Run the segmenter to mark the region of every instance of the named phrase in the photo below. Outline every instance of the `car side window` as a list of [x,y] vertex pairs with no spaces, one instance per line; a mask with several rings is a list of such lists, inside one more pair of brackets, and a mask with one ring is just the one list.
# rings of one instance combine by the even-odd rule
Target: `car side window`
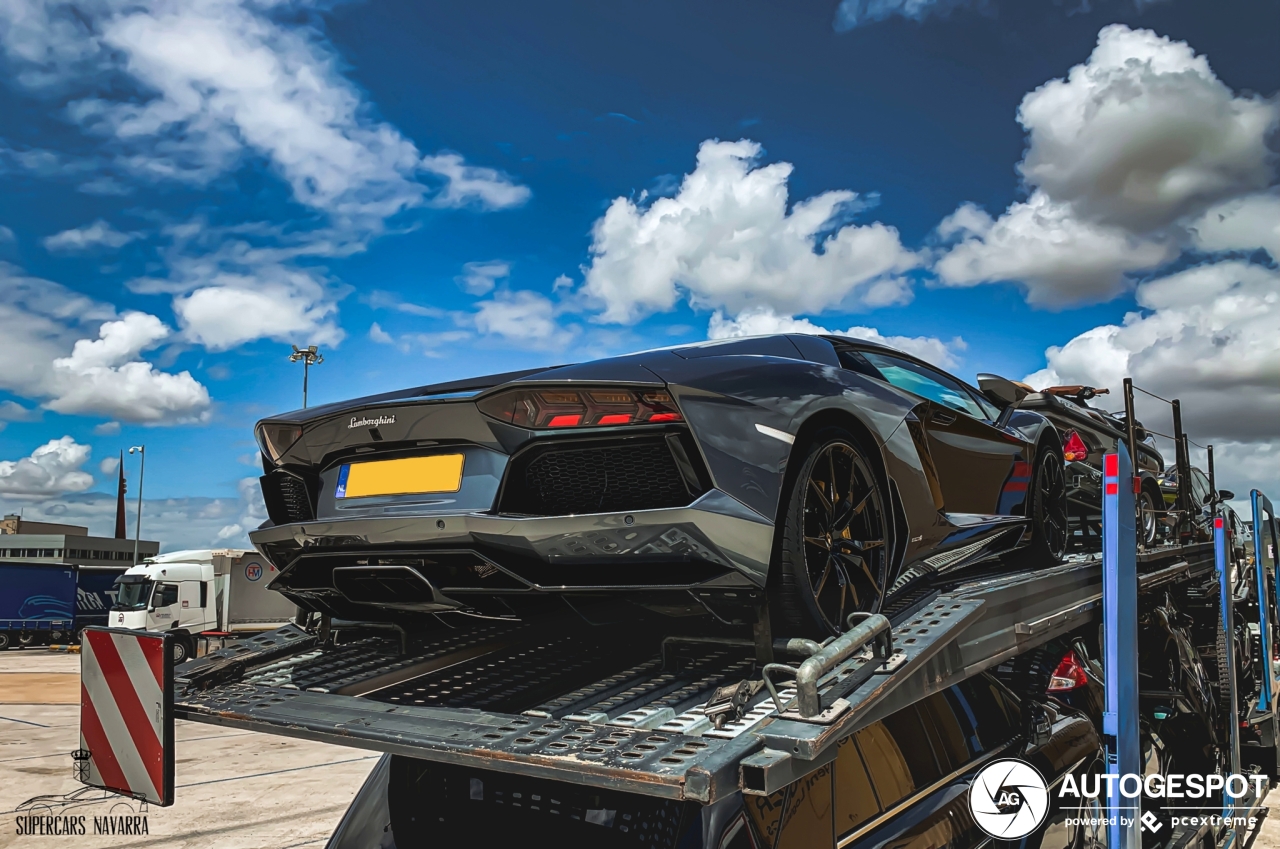
[[911,361],[869,351],[862,354],[884,377],[882,378],[894,386],[979,419],[988,419],[987,415],[963,385],[941,373]]
[[1000,410],[979,393],[971,393],[984,412],[986,419],[993,422],[1000,418]]
[[1208,503],[1210,495],[1210,489],[1208,480],[1204,474],[1194,467],[1191,471],[1192,487],[1193,496],[1198,504],[1204,504]]
[[847,370],[880,380],[885,380],[884,376],[873,366],[869,363],[863,355],[854,349],[846,348],[837,348],[837,356],[843,368]]

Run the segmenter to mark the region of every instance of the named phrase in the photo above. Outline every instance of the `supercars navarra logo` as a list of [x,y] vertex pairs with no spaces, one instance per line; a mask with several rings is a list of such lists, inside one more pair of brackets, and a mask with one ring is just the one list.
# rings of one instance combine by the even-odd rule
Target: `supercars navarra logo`
[[375,418],[362,418],[352,417],[347,429],[352,429],[360,427],[374,427],[389,424],[394,424],[396,420],[395,416],[379,416]]

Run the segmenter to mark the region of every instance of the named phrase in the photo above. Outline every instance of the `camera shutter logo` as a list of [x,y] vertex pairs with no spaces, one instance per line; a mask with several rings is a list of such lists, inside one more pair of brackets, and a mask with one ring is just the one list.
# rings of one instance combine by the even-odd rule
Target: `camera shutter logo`
[[970,788],[969,799],[970,812],[978,826],[991,837],[1007,840],[1018,839],[1034,832],[1044,821],[1049,808],[1049,794],[1046,782],[1035,768],[1023,761],[1003,758],[988,764],[976,775]]

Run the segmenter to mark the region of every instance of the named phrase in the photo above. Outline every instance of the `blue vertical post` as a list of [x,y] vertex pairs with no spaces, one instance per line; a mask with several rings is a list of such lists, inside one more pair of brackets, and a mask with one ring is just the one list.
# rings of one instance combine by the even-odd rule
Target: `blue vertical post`
[[[1108,774],[1142,774],[1138,714],[1136,533],[1133,465],[1123,439],[1116,453],[1104,456],[1103,535],[1103,597],[1105,710],[1103,724]],[[1140,798],[1126,799],[1119,792],[1120,781],[1109,783],[1108,806],[1108,846],[1112,849],[1137,849],[1141,846],[1140,817]]]
[[[1223,656],[1226,669],[1218,669],[1219,687],[1223,689],[1228,706],[1226,721],[1230,750],[1229,774],[1241,773],[1238,716],[1233,634],[1234,616],[1233,592],[1226,548],[1226,537],[1223,516],[1214,515],[1214,535],[1215,563],[1220,589],[1220,626],[1223,632],[1220,636],[1225,646]],[[1222,811],[1224,819],[1233,815],[1235,806],[1224,791]],[[1232,837],[1238,837],[1235,827],[1230,827]],[[1215,507],[1215,514],[1219,512]]]
[[[1271,506],[1268,498],[1255,488],[1251,493],[1255,574],[1259,612],[1259,635],[1263,656],[1263,670],[1258,707],[1259,712],[1272,711],[1276,688],[1276,679],[1272,657],[1272,642],[1271,629],[1277,625],[1273,615],[1277,608],[1275,602],[1280,601],[1269,592],[1267,565],[1269,558],[1265,557],[1270,536],[1265,529],[1269,529]],[[1275,591],[1280,594],[1280,585]]]

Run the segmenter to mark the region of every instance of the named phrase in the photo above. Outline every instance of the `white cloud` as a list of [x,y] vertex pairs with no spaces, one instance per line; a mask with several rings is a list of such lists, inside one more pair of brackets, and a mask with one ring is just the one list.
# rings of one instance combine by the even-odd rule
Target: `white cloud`
[[81,252],[101,248],[118,249],[138,238],[138,234],[121,232],[102,219],[80,228],[69,229],[42,239],[43,246],[50,252],[59,253]]
[[1207,60],[1186,44],[1118,24],[1102,28],[1094,52],[1063,79],[1051,80],[1024,97],[1017,118],[1028,133],[1028,149],[1018,168],[1031,192],[1028,201],[1013,203],[999,219],[991,222],[971,204],[964,204],[938,227],[941,238],[963,237],[935,266],[942,285],[969,286],[984,282],[1015,281],[1023,286],[1031,303],[1053,305],[1104,300],[1127,290],[1131,273],[1158,268],[1192,243],[1211,250],[1235,248],[1241,240],[1275,246],[1276,237],[1262,238],[1273,225],[1273,195],[1254,195],[1271,183],[1274,157],[1266,143],[1280,116],[1277,99],[1237,95],[1214,75]]
[[116,435],[120,433],[121,429],[121,424],[117,421],[107,421],[94,426],[93,431],[96,435]]
[[[98,182],[121,175],[144,180],[174,180],[202,184],[238,168],[248,155],[263,158],[289,185],[298,202],[341,219],[381,220],[427,200],[442,206],[474,205],[495,210],[525,203],[531,192],[498,171],[468,164],[460,154],[446,151],[426,157],[391,124],[378,120],[361,90],[343,75],[343,61],[316,22],[328,4],[317,0],[286,0],[260,3],[253,0],[7,0],[0,4],[0,46],[18,72],[12,79],[36,96],[69,101],[66,114],[89,134],[107,140],[88,160]],[[21,168],[84,172],[86,164],[63,161],[56,152],[30,151],[19,154]],[[434,198],[419,178],[427,174],[446,183]]]
[[1226,251],[1262,248],[1269,253],[1273,261],[1280,261],[1280,196],[1273,194],[1255,194],[1229,201],[1211,208],[1190,225],[1194,246],[1205,251]]
[[71,436],[50,441],[34,450],[30,456],[14,461],[0,461],[0,495],[28,499],[41,499],[89,489],[94,479],[80,468],[89,459],[90,447],[76,443]]
[[51,393],[51,363],[58,357],[65,356],[76,340],[93,331],[99,322],[116,317],[112,308],[51,281],[26,275],[13,265],[0,262],[0,338],[5,342],[0,347],[0,388],[27,398],[42,398]]
[[969,0],[842,0],[836,11],[835,30],[842,32],[870,23],[879,22],[893,16],[919,21],[931,15],[946,14],[955,9],[970,5],[986,6],[981,0],[971,4]]
[[100,461],[99,466],[99,471],[105,475],[115,474],[120,464],[120,456],[109,456]]
[[1199,213],[1213,202],[1266,187],[1270,181],[1272,158],[1265,139],[1279,117],[1276,100],[1235,95],[1212,71],[1206,57],[1196,54],[1188,44],[1116,23],[1100,30],[1097,46],[1087,61],[1072,68],[1065,79],[1051,80],[1024,98],[1019,110],[1019,121],[1029,133],[1029,147],[1020,169],[1028,183],[1045,191],[1055,201],[1069,203],[1085,219],[1118,225],[1138,234],[1162,227],[1186,215]]
[[437,307],[433,307],[404,301],[396,294],[382,290],[375,289],[360,298],[372,308],[377,309],[388,309],[407,314],[424,317],[441,318],[447,316],[447,311]]
[[26,422],[39,420],[41,416],[40,410],[27,408],[16,402],[9,400],[0,401],[0,421],[15,421]]
[[942,368],[954,368],[957,364],[957,354],[968,346],[960,336],[947,341],[932,337],[884,336],[874,328],[857,325],[844,330],[831,330],[815,324],[807,319],[781,316],[766,308],[746,310],[735,318],[728,318],[719,310],[711,316],[707,338],[714,339],[787,333],[846,336],[889,346],[911,354]]
[[76,342],[70,356],[54,359],[50,386],[53,396],[44,406],[63,414],[104,415],[119,420],[150,423],[197,421],[207,418],[210,401],[207,390],[186,371],[174,374],[159,371],[150,363],[137,359],[141,352],[154,347],[171,334],[171,330],[153,315],[130,311],[117,321],[106,322],[100,327],[98,340],[82,339]]
[[12,229],[6,226],[0,225],[0,244],[16,242],[16,237]]
[[487,294],[495,288],[498,281],[505,279],[510,275],[510,265],[505,262],[496,260],[483,262],[468,262],[463,267],[463,274],[454,279],[467,293],[479,296]]
[[349,256],[365,249],[362,242],[335,228],[293,234],[277,225],[258,224],[218,227],[197,219],[167,228],[163,234],[171,240],[164,257],[170,271],[166,278],[138,278],[128,282],[129,289],[142,294],[174,294],[173,307],[186,339],[218,352],[261,338],[309,344],[338,344],[345,335],[336,322],[339,301],[351,291],[350,287],[334,282],[323,267],[299,265],[299,261]]
[[[1109,408],[1121,408],[1119,393],[1123,377],[1131,375],[1136,385],[1163,397],[1180,399],[1184,424],[1193,441],[1214,445],[1222,486],[1242,495],[1255,486],[1273,494],[1280,493],[1280,444],[1275,424],[1280,414],[1280,271],[1233,260],[1195,267],[1139,286],[1136,299],[1144,311],[1129,313],[1122,324],[1096,327],[1046,351],[1047,367],[1025,378],[1034,387],[1079,383],[1110,388]],[[1166,405],[1137,395],[1138,417],[1154,430],[1171,434],[1171,415]]]
[[1128,288],[1127,273],[1154,267],[1175,257],[1178,249],[1171,242],[1137,238],[1119,228],[1093,223],[1077,217],[1068,205],[1051,201],[1045,193],[1037,191],[1025,202],[1014,203],[998,220],[980,219],[971,205],[964,205],[938,227],[940,235],[970,234],[935,263],[935,270],[944,286],[972,286],[991,281],[1013,281],[1023,286],[1029,304],[1051,306],[1110,299]]
[[373,322],[370,327],[369,334],[370,341],[380,344],[393,344],[394,340],[392,336],[384,330],[377,322]]
[[267,338],[300,344],[337,345],[346,335],[332,320],[337,311],[337,302],[329,298],[324,286],[311,275],[297,269],[275,268],[270,274],[246,275],[219,273],[212,281],[215,285],[202,287],[174,299],[173,306],[186,337],[212,351],[226,350],[256,339]]
[[557,321],[559,310],[551,300],[534,292],[523,290],[514,292],[500,291],[491,299],[479,303],[473,320],[480,333],[499,336],[522,347],[542,350],[563,348],[575,337],[577,330],[572,327],[562,327]]
[[[248,224],[199,235],[202,220],[169,231],[176,241],[165,257],[169,268],[152,279],[132,282],[135,289],[179,295],[174,307],[187,338],[220,350],[259,338],[293,339],[335,344],[343,337],[335,321],[343,290],[309,260],[356,253],[386,229],[386,220],[406,209],[424,205],[502,209],[526,203],[531,191],[502,172],[468,163],[460,154],[444,151],[427,157],[395,127],[379,118],[363,92],[346,77],[344,63],[319,26],[325,0],[0,0],[0,45],[15,72],[8,79],[34,96],[61,108],[93,144],[79,154],[0,147],[0,164],[42,175],[76,179],[86,191],[123,193],[139,182],[175,181],[202,186],[246,167],[263,165],[287,183],[296,202],[319,214],[289,228]],[[115,244],[127,236],[97,224],[50,238],[50,250]],[[268,323],[263,312],[246,312],[237,323],[230,314],[236,305],[279,313]]]
[[838,305],[882,306],[910,301],[910,285],[902,275],[919,264],[918,258],[902,246],[896,229],[877,223],[861,226],[845,222],[859,195],[850,191],[831,191],[797,202],[788,210],[788,181],[793,166],[782,162],[756,167],[762,148],[753,141],[726,142],[710,140],[700,146],[695,170],[685,176],[675,196],[658,198],[647,204],[617,197],[593,227],[592,258],[582,291],[592,301],[604,305],[601,320],[627,324],[653,312],[670,310],[684,297],[695,306],[737,313],[753,305],[765,305],[781,313],[816,313]]
[[510,177],[492,168],[468,165],[460,154],[449,152],[444,152],[424,157],[421,163],[422,168],[445,181],[444,189],[432,200],[433,205],[445,207],[475,206],[484,209],[496,210],[521,206],[531,198],[533,192],[527,187],[514,183]]

